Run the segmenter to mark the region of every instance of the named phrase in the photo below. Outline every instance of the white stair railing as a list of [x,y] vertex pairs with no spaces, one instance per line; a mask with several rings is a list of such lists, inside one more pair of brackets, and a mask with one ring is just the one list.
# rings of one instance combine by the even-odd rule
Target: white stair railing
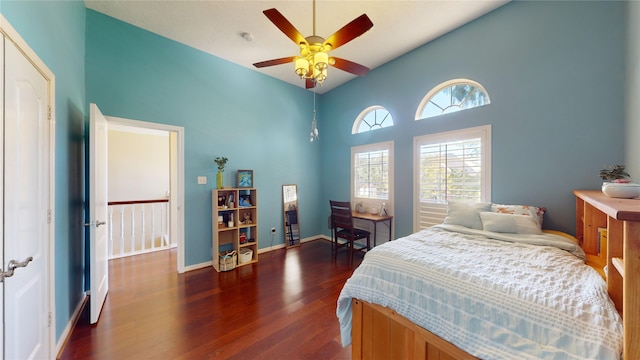
[[169,239],[168,223],[169,209],[168,199],[161,199],[157,200],[147,200],[129,201],[109,202],[109,222],[110,226],[109,249],[109,259],[124,257],[155,251],[168,249],[175,246]]

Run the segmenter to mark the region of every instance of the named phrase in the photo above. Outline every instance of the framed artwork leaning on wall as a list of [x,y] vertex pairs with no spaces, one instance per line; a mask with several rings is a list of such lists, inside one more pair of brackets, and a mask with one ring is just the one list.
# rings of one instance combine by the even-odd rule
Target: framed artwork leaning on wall
[[253,171],[251,170],[238,170],[237,173],[237,180],[238,188],[252,188],[253,186]]

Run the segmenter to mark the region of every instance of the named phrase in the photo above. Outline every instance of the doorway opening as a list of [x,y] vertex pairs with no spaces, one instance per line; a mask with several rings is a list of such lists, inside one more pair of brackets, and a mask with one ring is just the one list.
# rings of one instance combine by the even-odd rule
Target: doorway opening
[[109,144],[116,140],[125,143],[133,138],[137,146],[131,149],[119,148],[113,153],[117,156],[123,156],[127,153],[146,151],[145,160],[133,164],[122,161],[116,166],[109,161],[109,179],[119,179],[117,184],[109,184],[109,191],[115,190],[115,197],[109,196],[110,237],[112,242],[109,249],[114,258],[160,250],[177,249],[177,270],[180,274],[185,271],[184,258],[184,218],[183,214],[184,202],[184,131],[182,127],[114,117],[106,116],[109,132]]

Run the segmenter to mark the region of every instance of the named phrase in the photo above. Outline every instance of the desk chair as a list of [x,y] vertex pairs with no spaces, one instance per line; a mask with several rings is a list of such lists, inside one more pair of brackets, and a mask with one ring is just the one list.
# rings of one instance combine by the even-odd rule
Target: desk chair
[[[337,251],[340,247],[347,246],[349,250],[349,264],[352,265],[353,261],[353,255],[354,251],[362,251],[370,249],[370,232],[360,229],[354,227],[350,202],[343,202],[330,200],[331,214],[331,226],[333,230],[333,237],[334,241],[332,247],[333,251],[335,248],[334,257],[337,256]],[[354,242],[366,238],[366,248],[354,249]],[[338,237],[347,241],[342,244],[338,241]]]

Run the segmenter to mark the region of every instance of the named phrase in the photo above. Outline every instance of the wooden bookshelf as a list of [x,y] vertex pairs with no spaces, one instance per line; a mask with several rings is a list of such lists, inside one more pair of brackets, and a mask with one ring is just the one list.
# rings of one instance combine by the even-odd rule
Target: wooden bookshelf
[[[605,277],[609,294],[623,319],[624,337],[623,359],[640,359],[640,199],[621,199],[608,197],[598,190],[575,190],[576,202],[576,236],[587,255],[587,263],[597,268],[606,265]],[[598,228],[606,228],[607,232],[606,246],[598,251]]]
[[[212,194],[212,251],[213,267],[218,271],[222,271],[219,260],[222,252],[235,250],[237,255],[235,266],[249,265],[258,261],[258,223],[257,190],[253,188],[235,188],[233,189],[213,189]],[[242,252],[249,248],[252,252],[250,261],[241,262]],[[245,199],[249,203],[242,202],[241,199]]]

